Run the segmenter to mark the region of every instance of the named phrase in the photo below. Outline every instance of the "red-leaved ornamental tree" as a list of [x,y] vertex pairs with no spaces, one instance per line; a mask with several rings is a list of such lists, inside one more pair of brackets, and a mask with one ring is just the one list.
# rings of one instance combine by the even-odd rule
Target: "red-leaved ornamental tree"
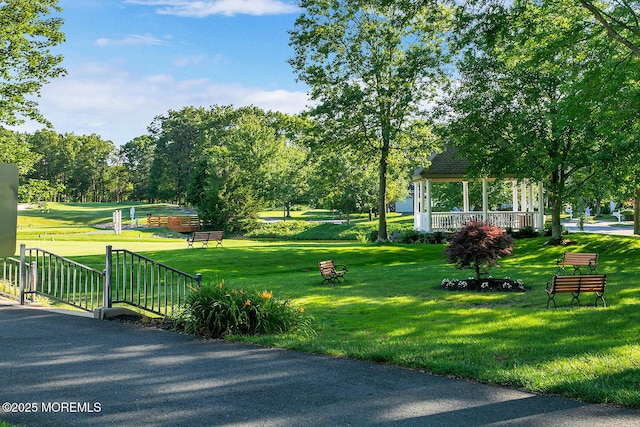
[[482,273],[486,273],[490,268],[498,265],[497,260],[501,258],[512,254],[513,243],[513,239],[500,228],[483,222],[471,222],[456,232],[450,239],[446,247],[447,261],[450,263],[455,263],[458,269],[463,269],[467,268],[475,270],[475,276],[478,280]]

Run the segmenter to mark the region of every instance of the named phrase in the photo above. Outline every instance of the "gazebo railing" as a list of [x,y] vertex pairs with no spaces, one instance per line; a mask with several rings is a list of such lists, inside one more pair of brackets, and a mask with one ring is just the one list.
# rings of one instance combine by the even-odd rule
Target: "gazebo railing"
[[[494,225],[504,229],[509,228],[516,230],[529,226],[535,229],[541,230],[540,220],[537,212],[520,212],[498,211],[487,212],[487,221]],[[441,231],[456,230],[461,228],[468,223],[474,221],[484,221],[484,216],[482,212],[475,211],[473,212],[433,212],[431,215],[431,227],[433,231]],[[419,230],[426,230],[427,222],[427,213],[422,213],[415,223],[415,228]]]

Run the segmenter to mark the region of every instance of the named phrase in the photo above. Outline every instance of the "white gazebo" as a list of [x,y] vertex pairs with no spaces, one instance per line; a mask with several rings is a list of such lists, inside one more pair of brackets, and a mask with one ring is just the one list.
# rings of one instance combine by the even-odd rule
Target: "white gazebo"
[[[473,180],[465,175],[470,162],[459,156],[453,147],[448,147],[444,152],[432,155],[429,159],[431,163],[428,167],[417,169],[413,177],[414,191],[413,203],[414,219],[414,230],[427,232],[456,230],[472,221],[479,221],[488,222],[504,229],[511,228],[515,230],[530,226],[539,231],[543,231],[544,223],[544,211],[543,188],[542,184],[524,181],[519,184],[516,179],[509,179],[512,183],[512,211],[488,211],[488,181],[495,181],[495,178],[482,178],[482,211],[470,211],[469,204],[469,192],[468,183]],[[433,212],[431,190],[433,182],[462,182],[463,202],[463,211],[451,212]]]

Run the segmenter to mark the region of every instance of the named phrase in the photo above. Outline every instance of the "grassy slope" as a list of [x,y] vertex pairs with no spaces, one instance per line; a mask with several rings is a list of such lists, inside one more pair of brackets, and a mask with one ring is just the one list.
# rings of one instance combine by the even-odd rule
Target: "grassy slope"
[[[266,242],[226,239],[223,249],[187,249],[184,240],[148,236],[148,242],[136,241],[135,235],[121,241],[112,235],[81,235],[75,241],[42,242],[55,246],[69,243],[68,249],[87,256],[73,258],[91,264],[103,263],[104,244],[111,243],[116,247],[144,245],[139,248],[153,258],[190,273],[202,273],[206,281],[224,280],[232,286],[248,289],[273,290],[276,295],[288,298],[314,318],[317,335],[310,337],[298,335],[233,338],[268,345],[395,364],[491,383],[521,387],[531,391],[563,395],[593,402],[605,402],[640,408],[640,315],[638,309],[640,294],[638,287],[640,242],[636,237],[573,234],[576,245],[569,248],[545,247],[543,238],[519,241],[514,256],[501,262],[501,268],[492,271],[493,276],[522,279],[532,291],[524,293],[472,293],[443,291],[437,288],[443,278],[463,278],[469,274],[444,263],[443,245],[396,245],[380,246],[351,243],[305,242]],[[607,308],[567,308],[571,297],[558,295],[559,310],[547,310],[544,286],[555,271],[555,260],[564,250],[600,252],[599,271],[609,274],[606,294]],[[349,266],[348,281],[340,286],[321,286],[316,261],[330,257]],[[581,299],[585,305],[593,301],[593,295],[583,295]],[[91,223],[89,212],[79,215]],[[38,232],[38,228],[18,234]],[[54,252],[66,248],[50,248]]]

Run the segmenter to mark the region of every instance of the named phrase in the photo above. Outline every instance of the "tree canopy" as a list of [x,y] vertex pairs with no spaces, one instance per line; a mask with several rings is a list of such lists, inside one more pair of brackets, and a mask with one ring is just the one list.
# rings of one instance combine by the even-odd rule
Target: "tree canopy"
[[460,83],[445,102],[450,125],[447,129],[450,137],[473,162],[474,174],[500,176],[511,175],[521,179],[530,178],[543,182],[552,204],[552,239],[561,240],[560,214],[564,200],[574,192],[580,191],[585,181],[597,174],[611,174],[616,153],[626,153],[632,148],[619,132],[606,130],[621,125],[624,115],[614,111],[631,99],[619,94],[619,89],[629,83],[625,69],[635,66],[621,46],[613,44],[582,8],[558,7],[564,0],[544,2],[520,1],[509,7],[492,6],[479,12],[468,9],[464,22],[466,30],[461,32],[467,48],[459,61]]
[[[386,219],[388,172],[390,153],[399,149],[404,155],[422,160],[434,149],[420,121],[426,103],[433,99],[437,88],[444,77],[443,66],[449,53],[444,42],[448,29],[449,10],[437,1],[420,2],[363,0],[350,2],[314,0],[304,0],[299,3],[303,11],[290,35],[295,54],[290,63],[300,79],[309,85],[315,106],[310,113],[317,123],[316,130],[320,141],[331,146],[338,151],[346,149],[354,150],[366,161],[376,160],[378,172],[378,210],[379,220],[378,241],[388,241]],[[406,162],[404,166],[408,169],[412,163]]]
[[13,125],[21,123],[27,118],[43,123],[48,123],[39,111],[37,104],[31,97],[39,95],[40,89],[52,79],[64,75],[65,71],[60,65],[63,56],[52,53],[51,49],[66,40],[61,28],[63,22],[61,18],[51,16],[51,13],[60,11],[56,0],[6,0],[0,3],[0,125]]

